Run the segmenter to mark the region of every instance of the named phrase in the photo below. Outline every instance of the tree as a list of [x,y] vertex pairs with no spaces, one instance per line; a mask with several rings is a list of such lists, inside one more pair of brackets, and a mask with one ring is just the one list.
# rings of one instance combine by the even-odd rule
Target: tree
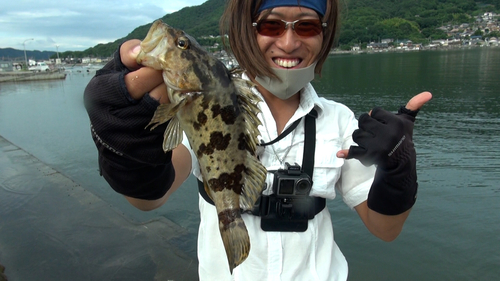
[[418,26],[415,22],[411,22],[407,20],[399,18],[393,18],[378,22],[375,26],[375,30],[378,31],[380,36],[386,38],[423,38],[419,30]]
[[474,32],[473,36],[482,36],[483,34],[483,33],[479,28]]

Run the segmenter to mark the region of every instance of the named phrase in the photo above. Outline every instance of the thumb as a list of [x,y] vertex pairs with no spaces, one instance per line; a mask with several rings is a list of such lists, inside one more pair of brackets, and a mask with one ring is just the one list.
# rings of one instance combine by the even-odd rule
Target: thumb
[[416,111],[418,110],[426,103],[430,100],[432,99],[432,94],[429,92],[423,92],[415,96],[407,103],[406,108],[412,111]]
[[125,42],[121,45],[120,50],[120,55],[122,63],[129,69],[132,70],[136,70],[140,68],[141,66],[137,64],[136,59],[137,56],[140,50],[140,45],[141,41],[136,39],[132,39]]

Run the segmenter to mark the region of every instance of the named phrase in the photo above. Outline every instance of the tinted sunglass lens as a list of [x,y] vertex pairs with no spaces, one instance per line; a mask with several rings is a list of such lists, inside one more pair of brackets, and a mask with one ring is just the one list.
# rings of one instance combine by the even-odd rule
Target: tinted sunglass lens
[[284,33],[286,24],[285,23],[281,21],[271,20],[265,20],[260,22],[257,26],[257,30],[261,35],[268,36],[279,36],[283,34]]
[[[261,20],[257,25],[257,30],[259,34],[266,36],[273,36],[271,37],[281,36],[285,31],[287,27],[287,24],[292,24],[279,20]],[[315,36],[321,33],[322,29],[320,20],[299,20],[293,24],[293,28],[298,35],[301,36],[308,37]]]
[[318,21],[311,21],[305,20],[303,21],[299,21],[295,24],[294,28],[296,33],[301,36],[307,36],[305,37],[315,36],[321,33],[322,29],[321,28],[321,23]]

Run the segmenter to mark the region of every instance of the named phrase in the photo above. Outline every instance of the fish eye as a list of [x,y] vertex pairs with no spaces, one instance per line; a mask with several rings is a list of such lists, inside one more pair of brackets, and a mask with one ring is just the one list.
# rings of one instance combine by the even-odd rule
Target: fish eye
[[189,39],[186,38],[182,38],[182,37],[177,40],[177,47],[184,50],[189,48]]

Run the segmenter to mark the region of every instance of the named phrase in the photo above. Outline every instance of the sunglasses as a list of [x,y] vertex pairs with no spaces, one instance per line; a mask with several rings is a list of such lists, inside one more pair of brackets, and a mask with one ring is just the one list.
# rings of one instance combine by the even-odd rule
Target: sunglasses
[[318,35],[323,31],[323,28],[327,26],[327,23],[323,23],[319,20],[315,19],[297,20],[292,22],[288,22],[283,20],[275,19],[264,19],[257,22],[253,22],[252,26],[256,27],[257,31],[260,35],[274,37],[278,37],[284,34],[290,24],[297,35],[304,37],[310,37]]

